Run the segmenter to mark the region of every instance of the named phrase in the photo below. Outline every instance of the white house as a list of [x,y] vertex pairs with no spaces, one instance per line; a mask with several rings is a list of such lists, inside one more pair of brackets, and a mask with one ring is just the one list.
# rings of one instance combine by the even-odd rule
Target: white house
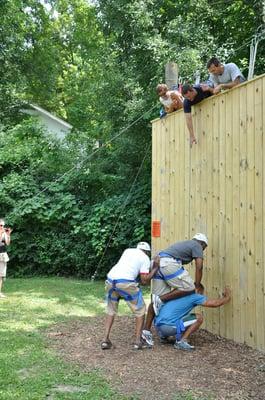
[[30,103],[27,109],[20,110],[22,112],[36,117],[41,124],[45,127],[48,132],[54,133],[55,136],[60,139],[64,139],[65,135],[70,132],[73,126],[69,124],[63,120],[50,113],[42,108],[38,106]]

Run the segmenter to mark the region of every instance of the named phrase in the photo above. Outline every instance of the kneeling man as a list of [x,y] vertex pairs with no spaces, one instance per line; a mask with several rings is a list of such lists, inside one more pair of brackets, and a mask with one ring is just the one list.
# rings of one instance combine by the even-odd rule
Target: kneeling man
[[164,303],[154,321],[156,328],[162,342],[171,336],[176,336],[176,341],[174,345],[175,349],[188,350],[193,350],[195,346],[191,346],[187,341],[190,335],[199,329],[203,321],[203,318],[201,314],[190,314],[194,307],[198,306],[209,307],[219,307],[229,302],[231,298],[231,291],[227,286],[223,292],[223,297],[218,299],[207,299],[207,297],[201,294],[196,293]]

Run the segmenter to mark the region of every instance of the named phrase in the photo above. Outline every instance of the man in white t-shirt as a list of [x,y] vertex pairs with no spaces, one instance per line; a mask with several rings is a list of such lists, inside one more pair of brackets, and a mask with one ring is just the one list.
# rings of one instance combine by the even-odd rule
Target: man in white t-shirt
[[136,317],[136,336],[134,346],[134,350],[142,349],[143,345],[141,337],[146,308],[142,293],[139,287],[138,278],[140,278],[140,282],[144,285],[149,283],[158,270],[159,266],[159,259],[154,260],[151,271],[150,270],[150,260],[149,256],[151,251],[150,245],[145,242],[138,243],[136,248],[129,248],[125,250],[117,264],[111,269],[107,275],[106,285],[107,301],[107,316],[105,326],[105,337],[101,344],[102,350],[110,349],[112,346],[109,336],[114,320],[116,314],[118,310],[118,306],[120,299],[124,299]]
[[210,81],[213,82],[214,88],[209,88],[209,86],[205,85],[204,90],[211,90],[212,94],[216,94],[223,90],[229,89],[240,84],[246,80],[237,65],[233,63],[223,64],[216,57],[212,57],[207,64],[207,68],[210,74]]

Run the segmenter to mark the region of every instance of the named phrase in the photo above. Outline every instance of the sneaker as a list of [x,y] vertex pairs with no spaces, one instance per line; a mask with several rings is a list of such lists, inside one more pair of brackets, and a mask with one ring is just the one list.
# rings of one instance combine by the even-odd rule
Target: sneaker
[[174,348],[177,349],[188,351],[194,350],[195,348],[195,347],[191,345],[185,340],[179,340],[181,341],[178,341],[174,344]]
[[2,293],[0,293],[0,298],[5,298],[6,296]]
[[143,349],[143,345],[142,342],[138,342],[140,343],[134,343],[133,346],[133,350],[142,350]]
[[149,346],[153,346],[154,344],[154,343],[153,339],[152,334],[151,332],[147,330],[143,330],[142,333],[142,338]]
[[163,303],[160,298],[160,297],[154,294],[152,294],[152,299],[153,307],[155,315],[158,315],[161,307]]
[[133,350],[151,349],[152,349],[152,346],[151,346],[141,339],[141,341],[139,342],[135,342],[133,345]]

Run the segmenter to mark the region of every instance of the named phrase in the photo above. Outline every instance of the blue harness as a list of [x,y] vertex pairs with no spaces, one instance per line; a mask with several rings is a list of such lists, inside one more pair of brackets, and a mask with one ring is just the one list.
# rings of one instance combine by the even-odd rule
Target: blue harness
[[184,268],[182,267],[175,272],[171,274],[166,275],[162,273],[161,269],[159,267],[159,269],[155,275],[154,275],[153,279],[160,280],[162,280],[167,281],[176,277],[182,274],[184,270]]
[[[154,276],[153,279],[158,280],[162,280],[167,281],[172,279],[182,274],[184,270],[183,266],[182,268],[181,266],[177,271],[171,274],[166,275],[162,273],[161,268],[159,268],[157,272]],[[160,258],[171,258],[175,259],[175,258],[166,253],[162,252],[159,253]]]
[[114,301],[119,302],[120,298],[117,298],[112,296],[113,292],[117,292],[125,301],[133,301],[137,300],[136,307],[137,310],[141,308],[144,304],[144,302],[142,294],[140,287],[138,291],[138,292],[132,295],[124,290],[117,287],[116,285],[120,283],[133,283],[137,282],[135,280],[119,279],[113,280],[109,278],[107,278],[107,283],[108,281],[111,285],[112,283],[112,288],[108,290],[107,299],[109,301]]
[[183,320],[181,319],[180,319],[176,321],[176,339],[178,342],[181,338],[183,331],[184,333],[186,329],[185,329]]

